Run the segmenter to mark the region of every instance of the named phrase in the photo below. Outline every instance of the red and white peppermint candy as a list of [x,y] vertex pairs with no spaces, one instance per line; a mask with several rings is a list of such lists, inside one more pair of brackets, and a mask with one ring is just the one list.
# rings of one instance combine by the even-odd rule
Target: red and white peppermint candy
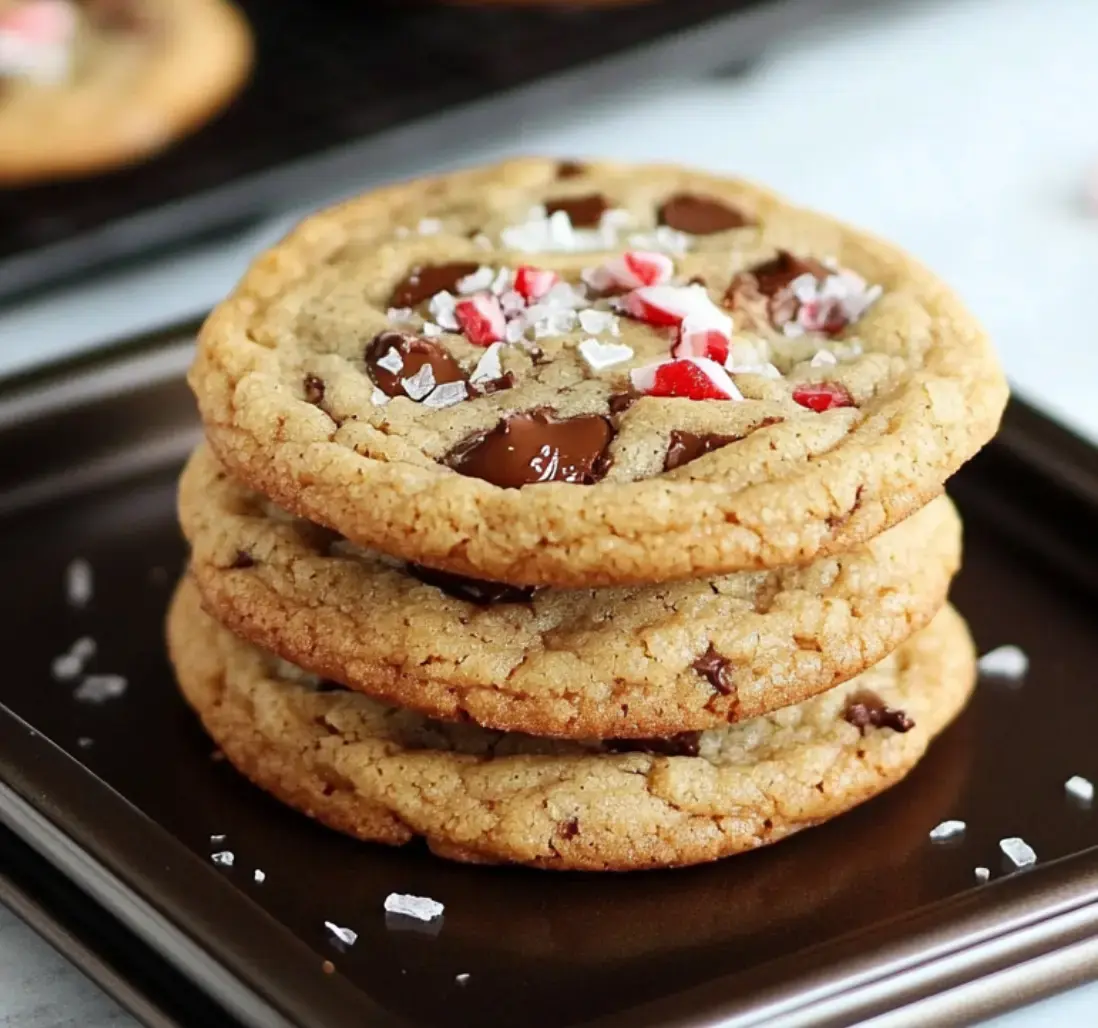
[[630,374],[631,381],[635,389],[647,395],[661,397],[677,397],[695,400],[742,400],[742,395],[721,365],[705,357],[683,357],[635,369]]
[[727,360],[732,333],[732,320],[712,302],[704,288],[696,286],[680,287],[662,285],[638,288],[625,297],[624,306],[629,313],[651,324],[669,326],[678,325],[680,329],[679,338],[672,351],[675,357],[705,357],[722,364]]
[[67,0],[30,0],[0,13],[0,33],[19,37],[29,43],[53,45],[66,43],[72,33],[75,21],[72,6]]
[[454,305],[454,314],[467,339],[476,345],[486,347],[505,338],[506,320],[499,299],[489,293],[480,293],[460,300]]
[[560,279],[556,272],[525,265],[517,268],[515,273],[513,286],[514,290],[527,301],[532,301],[540,299],[545,296]]
[[689,316],[681,322],[679,339],[671,351],[674,357],[706,357],[724,366],[727,362],[730,350],[730,332],[726,334],[723,324],[709,324],[704,317]]
[[848,390],[840,384],[831,382],[804,383],[795,387],[792,394],[793,400],[800,405],[816,412],[823,412],[834,408],[854,406],[854,401]]
[[659,285],[669,282],[674,272],[674,265],[672,259],[663,253],[636,250],[627,252],[613,258],[603,265],[600,271],[609,280],[608,284],[612,284],[628,289]]

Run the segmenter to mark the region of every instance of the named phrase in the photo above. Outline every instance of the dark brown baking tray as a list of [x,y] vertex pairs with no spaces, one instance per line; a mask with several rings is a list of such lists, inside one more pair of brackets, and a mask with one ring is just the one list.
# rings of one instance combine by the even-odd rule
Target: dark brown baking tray
[[[1011,408],[1001,438],[957,478],[955,492],[967,519],[967,558],[954,594],[983,648],[1014,642],[1029,654],[1032,666],[1024,685],[984,681],[970,708],[904,784],[842,819],[746,857],[692,870],[619,876],[588,876],[452,866],[414,847],[399,852],[355,844],[280,808],[211,756],[211,746],[173,691],[161,641],[163,607],[185,556],[173,520],[174,477],[198,430],[181,374],[188,343],[160,340],[153,348],[21,383],[0,398],[0,562],[7,583],[0,610],[7,669],[0,686],[0,820],[158,954],[245,1024],[259,1026],[512,1026],[838,1026],[879,1015],[881,1026],[968,1021],[1079,981],[1098,967],[1098,819],[1065,796],[1063,782],[1074,773],[1098,780],[1095,598],[1098,593],[1098,454],[1019,403]],[[129,691],[100,707],[82,704],[49,675],[51,660],[83,634],[98,640],[97,670],[127,675]],[[432,896],[447,904],[438,933],[387,926],[381,902],[392,890]],[[67,606],[62,585],[65,567],[80,556],[95,568],[95,593],[86,610]],[[997,850],[1000,837],[1024,836],[1041,858],[1037,868],[1009,874]],[[926,833],[946,817],[969,823],[963,841],[932,846]],[[354,928],[360,939],[344,953],[328,939],[324,920]],[[236,854],[234,868],[214,867],[209,853],[225,847]],[[992,868],[992,883],[976,886],[976,865]]]

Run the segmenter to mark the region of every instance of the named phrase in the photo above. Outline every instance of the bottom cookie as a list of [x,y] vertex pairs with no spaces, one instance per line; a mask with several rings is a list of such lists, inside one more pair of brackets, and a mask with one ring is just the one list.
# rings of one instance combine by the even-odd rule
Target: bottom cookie
[[366,840],[401,844],[421,835],[440,856],[472,862],[512,862],[553,869],[622,870],[694,864],[759,847],[838,815],[897,783],[919,760],[931,740],[961,711],[975,681],[975,653],[963,620],[950,608],[883,662],[851,681],[800,704],[726,728],[637,743],[548,740],[435,721],[317,680],[233,636],[204,613],[193,581],[182,581],[168,617],[168,644],[182,691],[228,759],[248,778],[286,803],[332,827]]

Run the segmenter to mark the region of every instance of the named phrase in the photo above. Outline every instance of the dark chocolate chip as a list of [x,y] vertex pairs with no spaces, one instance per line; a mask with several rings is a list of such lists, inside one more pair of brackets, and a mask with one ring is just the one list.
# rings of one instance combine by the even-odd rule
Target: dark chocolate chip
[[768,297],[773,297],[790,286],[798,278],[808,273],[817,279],[826,278],[829,274],[828,268],[814,258],[799,258],[787,251],[782,250],[772,259],[749,269],[758,290]]
[[573,227],[578,228],[597,228],[603,214],[609,208],[609,204],[600,193],[580,196],[545,200],[546,213],[550,216],[559,211],[566,212]]
[[864,734],[867,727],[889,728],[899,733],[905,733],[914,727],[914,722],[904,711],[887,706],[881,697],[871,690],[862,689],[849,694],[843,716],[845,720],[856,727]]
[[577,819],[573,818],[558,825],[558,833],[562,838],[570,840],[576,837],[580,832],[579,824]]
[[587,169],[585,164],[576,160],[566,159],[558,162],[556,170],[557,179],[568,179],[578,177],[584,174]]
[[666,200],[660,208],[658,214],[660,223],[678,231],[693,235],[708,235],[746,226],[752,223],[741,211],[717,199],[688,193],[679,193]]
[[437,588],[448,595],[458,599],[482,605],[525,603],[532,599],[536,591],[535,587],[518,587],[505,584],[471,578],[429,568],[414,564],[407,564],[407,572],[420,581]]
[[715,690],[724,695],[731,695],[735,690],[734,684],[731,680],[731,662],[715,650],[710,643],[705,653],[693,663],[693,668],[708,680]]
[[238,550],[230,567],[232,569],[247,569],[255,566],[256,562],[250,554],[243,550]]
[[699,434],[673,429],[669,437],[669,443],[664,462],[664,471],[671,471],[741,438],[735,435],[726,435],[713,433]]
[[451,262],[443,264],[418,266],[413,268],[405,278],[395,286],[388,305],[395,308],[413,308],[426,301],[436,294],[443,291],[454,292],[459,281],[478,270],[479,264],[468,262]]
[[664,756],[697,756],[699,752],[700,732],[695,731],[682,733],[663,739],[616,739],[606,740],[603,745],[606,751],[616,753],[641,753]]
[[608,399],[608,406],[609,410],[612,415],[619,415],[629,410],[636,402],[640,398],[640,394],[633,392],[624,392],[610,395]]
[[515,415],[502,419],[490,432],[474,436],[462,442],[447,455],[445,462],[460,474],[482,479],[503,488],[516,488],[534,483],[555,482],[589,484],[601,478],[608,469],[604,458],[613,433],[612,427],[606,418],[592,414],[553,422],[547,413],[535,412]]
[[322,379],[312,374],[304,376],[303,385],[305,400],[309,403],[316,405],[320,405],[323,401],[325,393],[325,384]]
[[[424,366],[431,366],[435,384],[467,381],[467,376],[455,359],[438,343],[410,334],[391,331],[381,332],[369,345],[365,355],[366,367],[371,378],[381,391],[391,397],[408,395],[402,381],[413,376]],[[400,370],[392,372],[378,364],[393,349],[400,356],[402,363]]]

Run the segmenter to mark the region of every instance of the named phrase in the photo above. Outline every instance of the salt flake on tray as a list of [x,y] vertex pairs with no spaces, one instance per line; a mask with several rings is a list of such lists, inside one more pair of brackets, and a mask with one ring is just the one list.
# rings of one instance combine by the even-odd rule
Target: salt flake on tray
[[404,894],[390,893],[384,901],[384,910],[389,914],[393,914],[425,922],[434,921],[442,917],[445,908],[443,904],[431,898]]
[[216,865],[224,867],[233,867],[235,862],[235,854],[231,851],[219,851],[211,854],[211,861]]
[[260,869],[255,869],[253,873],[253,881],[257,884],[263,884],[266,879],[266,873]]
[[125,677],[117,674],[97,674],[86,676],[73,693],[74,698],[80,702],[97,705],[122,696],[127,688],[128,684]]
[[1003,678],[1017,681],[1023,678],[1028,670],[1028,657],[1022,649],[1013,645],[1005,645],[992,650],[982,656],[978,662],[978,668],[981,675],[988,677]]
[[78,608],[84,608],[91,600],[93,595],[94,587],[92,567],[88,561],[82,558],[76,558],[70,562],[65,571],[65,591],[66,599],[69,605]]
[[1072,798],[1083,804],[1088,805],[1093,801],[1095,790],[1094,784],[1088,779],[1075,774],[1064,783],[1065,792]]
[[217,845],[224,843],[227,838],[226,834],[220,833],[210,834],[210,844]]
[[83,672],[86,662],[94,656],[96,651],[96,643],[91,637],[81,637],[75,641],[68,652],[60,655],[54,659],[51,665],[51,674],[57,681],[68,681],[79,677]]
[[987,882],[990,878],[990,871],[987,867],[979,866],[974,869],[974,874],[977,881],[981,883]]
[[346,946],[353,946],[357,940],[359,934],[349,928],[339,926],[329,921],[325,921],[324,926],[338,942]]
[[600,371],[631,359],[634,355],[632,348],[626,345],[618,343],[605,343],[593,338],[587,338],[580,343],[578,348],[579,352],[588,365],[595,371]]
[[942,822],[930,831],[929,838],[934,842],[944,842],[954,840],[962,836],[965,832],[967,827],[965,821],[955,820],[947,820]]
[[1031,866],[1036,863],[1037,858],[1034,850],[1022,839],[1017,836],[1001,839],[999,844],[1001,851],[1014,866],[1018,868]]

